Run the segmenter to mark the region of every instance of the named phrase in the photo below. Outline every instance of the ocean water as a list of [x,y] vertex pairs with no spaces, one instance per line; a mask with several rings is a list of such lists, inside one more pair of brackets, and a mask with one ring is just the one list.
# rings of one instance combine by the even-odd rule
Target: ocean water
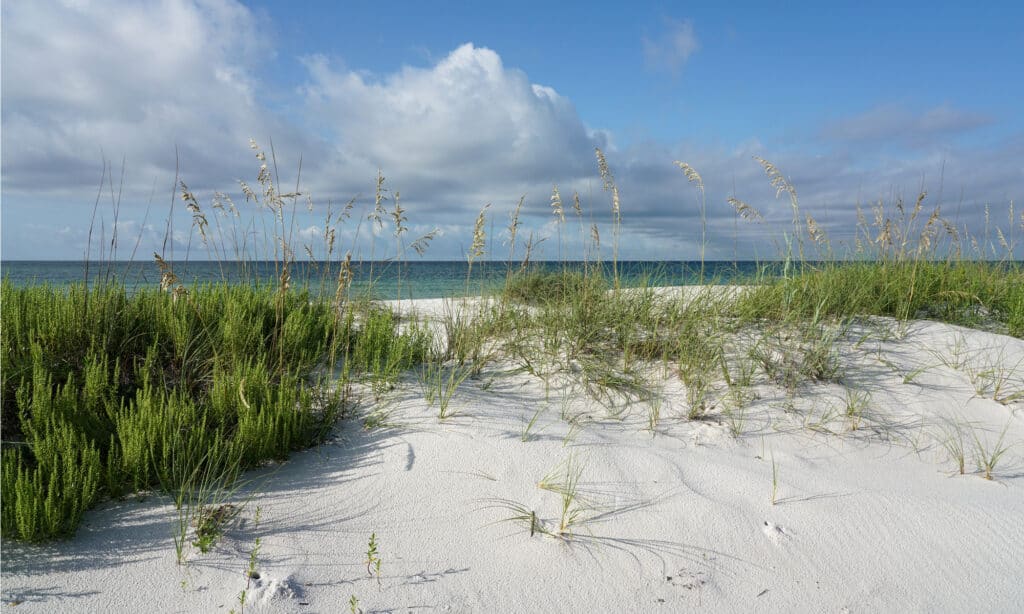
[[[369,293],[376,299],[407,298],[441,298],[478,293],[500,287],[509,271],[518,271],[520,264],[491,261],[474,262],[471,273],[466,261],[413,261],[400,264],[393,262],[372,262],[353,263],[354,279],[351,290],[359,295]],[[158,287],[161,272],[152,262],[117,262],[85,264],[81,261],[5,261],[0,264],[0,276],[14,285],[47,284],[59,286],[89,281],[90,285],[105,279],[116,279],[130,290],[143,287]],[[219,283],[276,284],[279,274],[278,266],[275,262],[261,261],[220,263],[212,261],[171,262],[174,272],[186,286],[205,283]],[[699,283],[701,279],[701,263],[692,261],[628,261],[617,263],[621,284],[628,287],[638,285],[667,286]],[[308,288],[312,294],[323,293],[333,296],[339,264],[295,262],[290,271],[293,287]],[[780,263],[730,262],[705,262],[704,267],[704,282],[727,283],[750,278],[760,271],[779,272]],[[612,263],[556,262],[537,262],[530,265],[531,270],[556,271],[564,269],[582,270],[586,267],[602,266],[609,280],[613,272]]]

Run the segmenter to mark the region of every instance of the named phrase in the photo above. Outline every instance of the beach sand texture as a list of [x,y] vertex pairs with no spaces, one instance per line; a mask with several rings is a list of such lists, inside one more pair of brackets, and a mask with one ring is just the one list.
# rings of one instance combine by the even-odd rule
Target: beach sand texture
[[[190,552],[186,565],[177,565],[171,538],[177,515],[164,495],[105,502],[88,513],[73,540],[34,546],[4,540],[2,606],[16,612],[225,612],[242,609],[237,597],[249,585],[244,611],[322,613],[355,611],[372,612],[935,612],[1024,612],[1024,397],[1012,394],[1024,390],[1024,340],[933,322],[872,319],[839,342],[843,383],[808,383],[791,396],[763,377],[754,379],[746,409],[727,418],[717,406],[702,420],[685,420],[687,396],[676,374],[652,364],[649,376],[660,383],[661,420],[650,430],[647,399],[596,400],[575,383],[572,372],[553,374],[546,383],[499,360],[465,381],[451,399],[450,418],[439,420],[412,373],[376,405],[367,393],[357,411],[376,412],[382,426],[366,430],[359,419],[342,420],[328,443],[249,474],[236,498],[242,509],[210,553]],[[978,470],[975,457],[1006,447],[989,481]],[[381,576],[368,574],[367,549],[371,533],[376,537]],[[967,474],[961,476],[948,448],[959,435],[963,442]],[[421,316],[436,316],[447,304],[439,300],[412,303]],[[247,580],[246,571],[258,536],[257,579]]]

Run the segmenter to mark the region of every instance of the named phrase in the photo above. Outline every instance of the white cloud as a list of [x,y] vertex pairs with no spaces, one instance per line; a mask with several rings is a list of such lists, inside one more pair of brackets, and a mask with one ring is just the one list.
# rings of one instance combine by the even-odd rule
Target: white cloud
[[[363,195],[351,221],[337,236],[341,254],[352,244],[360,214],[372,199],[377,168],[384,170],[389,188],[400,190],[413,237],[437,227],[443,231],[427,251],[428,258],[458,258],[471,241],[472,225],[482,204],[493,203],[488,224],[489,250],[499,258],[508,253],[500,236],[519,197],[526,194],[520,238],[539,228],[544,258],[559,256],[549,203],[551,185],[557,183],[567,204],[576,190],[584,201],[584,233],[570,214],[562,233],[566,253],[582,258],[582,250],[572,247],[594,222],[601,224],[604,255],[610,255],[610,206],[598,176],[592,148],[603,147],[621,188],[623,221],[620,255],[627,258],[695,258],[701,217],[696,193],[672,162],[679,158],[696,166],[707,186],[708,257],[770,257],[791,216],[751,156],[765,155],[786,172],[799,192],[801,205],[825,226],[848,234],[855,220],[855,205],[925,184],[936,201],[942,162],[946,204],[962,191],[971,199],[958,204],[963,220],[981,220],[983,203],[997,207],[1020,196],[1024,143],[1019,136],[986,148],[917,149],[913,155],[859,157],[842,148],[822,151],[820,142],[792,145],[779,154],[753,134],[741,145],[647,142],[616,150],[610,135],[584,123],[569,100],[552,86],[533,83],[525,72],[505,65],[496,51],[466,43],[431,65],[378,74],[348,70],[320,56],[306,58],[307,79],[288,106],[302,110],[302,125],[293,125],[263,104],[261,59],[274,53],[261,23],[247,8],[229,0],[132,4],[100,0],[73,6],[43,2],[4,3],[3,130],[3,257],[81,258],[98,183],[103,167],[99,152],[128,164],[119,227],[122,254],[141,236],[140,258],[162,246],[177,144],[183,178],[206,206],[214,189],[230,192],[239,208],[251,212],[234,180],[253,177],[256,164],[245,144],[254,135],[265,147],[274,138],[284,185],[291,189],[298,156],[303,155],[302,192],[310,191],[318,206],[311,215],[299,204],[294,222],[298,243],[322,243],[323,202],[333,197],[335,213],[351,196]],[[902,110],[883,110],[838,121],[826,129],[836,139],[883,138],[887,130],[906,140],[917,134],[957,134],[982,120],[968,112],[940,106],[908,119]],[[669,21],[667,34],[645,44],[650,61],[677,72],[700,46],[691,23]],[[766,226],[735,225],[727,197],[734,194],[765,212]],[[102,194],[99,224],[109,227],[121,167],[116,162]],[[192,221],[177,198],[171,240],[180,256]],[[371,233],[365,220],[358,232],[364,258]],[[239,241],[249,241],[246,222],[241,220]]]
[[655,38],[643,37],[642,42],[644,53],[648,66],[654,69],[665,70],[674,75],[678,75],[691,56],[701,48],[700,43],[695,33],[692,21],[688,20],[681,21],[669,18],[665,18],[665,32]]
[[917,146],[932,146],[938,141],[966,133],[992,123],[992,118],[979,113],[954,108],[946,104],[919,111],[913,111],[902,105],[890,103],[878,106],[859,114],[834,121],[824,127],[822,134],[825,138],[854,142],[897,142],[904,145]]
[[531,83],[524,72],[504,66],[497,52],[465,43],[429,69],[408,67],[382,78],[334,68],[323,56],[306,59],[311,81],[303,88],[310,114],[330,131],[331,140],[337,144],[339,156],[362,182],[381,167],[402,190],[415,197],[418,190],[443,191],[455,198],[455,202],[437,203],[440,207],[478,207],[482,187],[514,194],[539,182],[546,183],[589,172],[592,148],[604,142],[583,124],[571,103],[552,88]]
[[3,130],[3,168],[5,193],[74,193],[83,189],[94,190],[102,168],[102,156],[127,160],[130,179],[146,185],[161,176],[169,187],[175,167],[177,147],[181,166],[197,185],[207,183],[223,172],[231,180],[240,171],[227,152],[242,152],[249,137],[273,133],[286,140],[285,123],[263,108],[257,96],[260,61],[273,51],[261,43],[260,24],[247,8],[231,0],[172,1],[157,3],[126,3],[114,0],[98,0],[80,3],[38,2],[4,3]]

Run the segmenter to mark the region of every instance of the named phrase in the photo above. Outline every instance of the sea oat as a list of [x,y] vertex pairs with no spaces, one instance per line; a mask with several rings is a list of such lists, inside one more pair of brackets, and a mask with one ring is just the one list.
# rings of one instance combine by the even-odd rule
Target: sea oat
[[926,222],[919,238],[918,249],[919,254],[929,251],[935,236],[938,231],[938,225],[940,218],[940,208],[936,207]]
[[385,178],[378,168],[376,183],[374,208],[367,218],[374,222],[378,229],[383,229],[383,219],[387,213],[382,204],[388,199],[385,197],[386,189],[384,186]]
[[486,217],[486,211],[491,206],[488,202],[480,211],[474,226],[473,237],[468,257],[471,262],[477,258],[482,256],[484,252],[485,242],[485,233],[484,228]]
[[418,255],[422,256],[425,252],[430,242],[439,234],[440,230],[436,228],[431,231],[419,237],[410,244],[410,246]]
[[552,194],[550,199],[551,203],[551,207],[555,216],[560,222],[564,223],[565,219],[562,201],[557,184],[555,184],[552,190]]
[[515,241],[520,224],[519,219],[521,208],[524,202],[525,196],[521,196],[510,218],[510,225],[508,226],[509,236],[509,243],[514,247]]
[[406,210],[401,207],[400,202],[400,193],[396,191],[394,194],[394,210],[390,212],[395,228],[394,235],[398,237],[409,229],[402,224],[407,221],[407,217],[404,214]]
[[608,166],[607,162],[603,153],[599,148],[595,148],[595,153],[598,163],[600,175],[604,183],[603,185],[603,189],[610,190],[611,186],[614,183],[614,179]]
[[158,253],[154,252],[153,256],[156,263],[161,274],[159,287],[161,291],[170,291],[175,302],[179,297],[187,295],[187,291],[181,283],[179,278],[173,271],[171,265],[164,260]]
[[827,237],[823,230],[819,227],[817,223],[811,215],[807,213],[806,218],[807,227],[809,236],[817,245],[825,245],[827,242]]
[[598,163],[600,175],[603,181],[603,189],[612,193],[612,213],[616,220],[620,220],[620,202],[618,189],[615,183],[614,178],[603,153],[599,148],[595,148],[595,153]]
[[208,243],[206,231],[208,227],[208,222],[206,216],[202,212],[197,199],[187,186],[183,181],[179,181],[181,192],[181,197],[185,204],[187,210],[192,213],[193,219],[193,227],[197,228],[204,244]]
[[335,299],[336,305],[341,305],[346,297],[353,278],[351,264],[351,251],[346,253],[345,260],[341,263],[337,280]]
[[681,161],[675,161],[675,163],[684,173],[689,182],[696,184],[698,188],[702,191],[704,190],[704,185],[701,177],[697,171],[690,165]]
[[520,211],[524,201],[525,195],[520,197],[519,201],[510,217],[510,223],[508,227],[508,234],[509,238],[508,243],[510,247],[508,262],[511,262],[514,256],[516,239],[520,223],[519,221]]
[[777,192],[777,198],[782,192],[786,192],[791,196],[791,201],[795,203],[796,195],[795,187],[789,182],[775,165],[761,157],[755,156],[753,158],[761,164],[770,180],[770,185],[776,188]]
[[746,220],[759,221],[757,222],[763,221],[763,217],[758,210],[739,199],[731,197],[726,200],[735,210],[740,217]]

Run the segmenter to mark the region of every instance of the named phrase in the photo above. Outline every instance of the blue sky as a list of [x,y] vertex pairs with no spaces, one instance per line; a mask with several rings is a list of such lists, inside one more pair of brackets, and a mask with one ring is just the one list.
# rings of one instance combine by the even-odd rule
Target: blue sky
[[[137,240],[143,257],[163,248],[176,170],[205,208],[223,191],[249,216],[238,180],[254,184],[258,164],[248,146],[249,137],[276,151],[282,182],[311,196],[296,213],[293,243],[318,252],[327,204],[356,198],[356,218],[366,215],[379,167],[407,209],[413,234],[440,229],[427,258],[462,258],[479,207],[492,202],[493,227],[501,229],[518,198],[525,195],[523,223],[539,237],[558,235],[549,204],[554,183],[567,201],[578,190],[587,218],[609,236],[609,204],[594,163],[593,147],[604,149],[623,195],[623,257],[681,259],[698,257],[699,196],[672,161],[685,160],[700,172],[706,186],[709,258],[772,257],[791,217],[788,204],[776,197],[754,155],[773,161],[797,188],[802,210],[830,232],[836,246],[852,244],[858,205],[914,198],[922,187],[956,226],[981,233],[986,207],[1007,236],[1024,234],[1019,214],[1024,183],[1024,80],[1018,76],[1024,52],[1024,10],[1016,3],[836,3],[822,10],[822,3],[582,3],[254,2],[170,0],[148,4],[105,1],[3,3],[2,258],[7,259],[79,259],[83,254],[102,176],[97,228],[109,233],[120,193],[116,222],[125,258]],[[341,244],[368,258],[368,232],[353,222],[338,229]],[[726,199],[733,194],[764,212],[764,224],[738,224]],[[170,242],[181,253],[188,246],[191,219],[178,202]],[[578,232],[565,232],[566,252],[572,254]],[[1013,225],[1007,220],[1011,200],[1017,205]],[[498,235],[491,252],[506,254]]]

